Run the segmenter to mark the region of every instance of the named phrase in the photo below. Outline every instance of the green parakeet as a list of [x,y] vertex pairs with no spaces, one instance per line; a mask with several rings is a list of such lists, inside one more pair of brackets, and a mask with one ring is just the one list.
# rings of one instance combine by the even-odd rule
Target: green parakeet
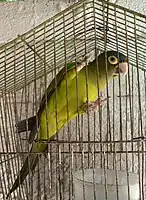
[[[31,142],[37,133],[37,140],[50,140],[55,134],[59,130],[70,120],[77,116],[79,111],[80,114],[82,114],[88,109],[94,109],[103,103],[97,98],[99,94],[106,86],[106,82],[120,74],[126,75],[128,71],[128,65],[126,56],[122,54],[115,51],[108,51],[100,54],[97,59],[89,63],[87,67],[85,66],[85,62],[77,66],[77,71],[74,63],[67,65],[67,71],[65,67],[57,74],[56,79],[53,79],[46,91],[46,95],[43,96],[37,116],[38,117],[34,116],[28,119],[28,124],[26,127],[26,120],[22,120],[22,121],[18,123],[18,132],[23,132],[30,129]],[[28,156],[26,159],[23,166],[18,175],[18,176],[8,194],[7,197],[21,184],[22,184],[29,172],[29,170],[34,171],[36,165],[38,161],[38,157],[36,153],[44,152],[47,147],[46,143],[37,142],[32,145],[31,152],[36,154],[29,154],[29,164],[28,161]],[[78,81],[78,87],[77,84],[76,77]],[[88,80],[88,84],[86,84],[86,80]],[[38,130],[36,124],[38,124]]]

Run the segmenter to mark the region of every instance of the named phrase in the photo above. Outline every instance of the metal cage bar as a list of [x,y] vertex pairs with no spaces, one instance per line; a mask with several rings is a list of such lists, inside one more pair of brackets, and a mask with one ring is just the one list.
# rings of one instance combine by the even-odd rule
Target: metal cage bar
[[[24,34],[19,36],[12,41],[0,48],[0,154],[0,199],[5,199],[6,195],[20,170],[23,162],[27,156],[31,159],[28,124],[26,132],[19,134],[17,128],[18,121],[25,119],[37,114],[42,97],[45,91],[45,105],[47,111],[47,95],[46,90],[52,79],[55,78],[55,85],[56,129],[58,133],[51,141],[34,138],[34,143],[43,143],[48,145],[46,152],[40,153],[36,153],[39,161],[34,174],[30,172],[23,185],[18,188],[8,199],[74,199],[74,172],[80,169],[83,180],[82,199],[87,200],[86,195],[86,169],[93,169],[93,197],[97,200],[96,191],[96,167],[103,169],[105,188],[105,199],[108,200],[107,183],[108,185],[107,170],[114,170],[116,179],[116,192],[117,200],[120,200],[119,196],[118,171],[123,169],[126,173],[128,186],[128,200],[130,200],[130,172],[138,173],[139,195],[139,199],[145,200],[146,147],[145,143],[146,139],[145,135],[146,121],[146,57],[145,53],[146,49],[146,17],[143,15],[106,1],[96,0],[82,0],[31,30]],[[67,72],[67,65],[72,61],[75,63],[76,73],[76,89],[77,105],[78,105],[80,89],[78,86],[80,81],[77,75],[78,71],[78,63],[85,55],[89,54],[91,60],[95,59],[104,50],[113,50],[118,51],[124,54],[128,57],[129,65],[128,75],[124,78],[115,79],[107,84],[106,89],[101,93],[108,99],[106,104],[93,113],[89,112],[82,116],[77,108],[78,113],[75,119],[69,122],[68,93],[73,91],[68,91],[68,80],[66,79],[65,84],[66,90],[64,100],[67,106],[65,115],[67,119],[68,124],[60,130],[58,123],[58,115],[57,108],[58,104],[57,95],[57,80],[56,76],[62,67],[65,66],[65,72]],[[88,94],[88,66],[86,62],[86,89]],[[49,122],[46,126],[49,135]],[[97,65],[97,75],[98,73],[98,62]],[[97,79],[97,89],[99,84]],[[64,75],[67,79],[67,73]]]

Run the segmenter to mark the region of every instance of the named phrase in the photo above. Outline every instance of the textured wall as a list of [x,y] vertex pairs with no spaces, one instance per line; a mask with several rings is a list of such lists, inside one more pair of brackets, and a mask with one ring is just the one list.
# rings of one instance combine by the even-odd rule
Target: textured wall
[[[38,0],[24,0],[24,1],[9,3],[1,3],[0,6],[0,43],[4,43],[17,36],[17,34],[21,34],[32,28],[55,14],[58,12],[62,11],[63,9],[67,7],[71,4],[78,1],[78,0],[47,0],[42,0],[44,1]],[[116,3],[123,6],[127,8],[129,8],[141,13],[146,14],[146,0],[133,1],[127,0],[111,0],[111,2]]]
[[61,11],[71,4],[71,3],[75,2],[75,0],[71,0],[69,4],[69,0],[63,0],[65,1],[59,0],[50,0],[35,0],[27,0],[25,1],[16,2],[10,3],[1,3],[0,6],[0,43],[2,43],[6,42],[11,39],[16,37],[18,35],[16,34],[21,34],[32,28],[36,25],[40,24],[41,23],[52,16]]
[[[59,12],[74,2],[76,1],[71,0],[61,1],[57,0],[55,1],[39,0],[35,2],[30,0],[29,1],[9,3],[0,3],[0,43],[2,44],[14,38],[19,34],[21,34],[44,21],[58,12]],[[102,126],[102,130],[99,130],[99,113],[96,112],[95,116],[91,112],[89,122],[91,135],[91,139],[94,139],[94,132],[96,133],[95,138],[98,142],[102,134],[102,139],[105,140],[110,137],[116,140],[120,140],[120,132],[123,136],[123,139],[131,139],[131,134],[135,137],[137,136],[140,128],[139,123],[139,106],[137,74],[136,68],[130,69],[130,81],[132,86],[133,95],[134,109],[133,116],[134,130],[131,131],[131,114],[129,100],[123,97],[121,100],[122,109],[120,113],[120,102],[117,96],[119,92],[117,80],[115,84],[114,103],[112,98],[109,105],[111,117],[111,134],[107,130],[107,121],[104,119]],[[81,168],[81,163],[82,155],[75,154],[75,162],[72,163],[71,156],[66,154],[60,158],[61,160],[56,172],[56,163],[57,161],[56,154],[52,154],[50,158],[48,153],[48,159],[41,158],[40,167],[41,174],[40,183],[44,186],[38,189],[38,175],[36,172],[33,185],[34,195],[35,200],[39,190],[41,199],[45,199],[44,194],[44,187],[48,194],[48,195],[52,196],[56,193],[55,186],[59,183],[56,177],[57,172],[61,174],[60,180],[62,183],[61,191],[66,191],[65,194],[68,200],[68,184],[70,172],[70,162],[74,168]],[[132,158],[130,153],[127,158],[125,154],[118,154],[115,159],[112,153],[107,156],[105,153],[106,160],[105,165],[111,168],[115,166],[115,161],[117,164],[117,168],[126,170],[127,159],[128,161],[128,168],[131,170],[138,171],[138,154],[134,154]],[[128,0],[130,1],[116,1],[116,3],[139,12],[146,13],[146,1],[136,2]],[[140,81],[141,95],[141,104],[143,116],[145,120],[145,79],[143,71],[139,71]],[[83,125],[80,118],[80,126],[81,130],[84,135],[84,139],[88,139],[88,119],[85,115]],[[34,85],[32,84],[29,88],[29,93],[28,97],[29,103],[29,115],[32,115],[33,99],[32,97]],[[76,119],[71,124],[70,130],[72,134],[72,140],[76,140],[76,133],[79,133],[76,129]],[[103,165],[105,160],[103,155],[98,154],[95,159],[96,167]],[[37,87],[38,102],[40,99],[40,90],[44,89],[44,84],[43,80],[38,80]],[[17,107],[18,111],[21,111],[20,104],[21,100],[25,101],[24,95],[22,98],[22,91],[17,93]],[[121,80],[122,86],[121,94],[125,95],[126,89],[126,82],[124,78]],[[110,145],[102,145],[104,146],[97,145],[95,150],[99,151],[103,148],[110,151]],[[107,118],[107,106],[105,105],[102,112],[103,119]],[[52,170],[51,175],[53,177],[51,181],[52,187],[50,190],[50,172],[49,168],[50,162],[51,158]],[[25,104],[23,104],[22,114],[21,112],[18,117],[25,118]],[[136,143],[133,147],[134,151],[140,150],[141,146]],[[69,149],[68,145],[60,146],[61,152]],[[92,160],[93,162],[92,154],[90,154],[89,167],[93,166]],[[85,160],[84,167],[87,167],[88,153],[84,158]],[[110,96],[112,96],[113,86],[114,85],[110,84]],[[7,178],[11,177],[11,173],[6,169]],[[74,145],[74,151],[80,150],[78,145]],[[62,130],[59,136],[61,140],[64,135]],[[118,143],[115,148],[117,150],[121,150]],[[120,120],[122,121],[122,134],[120,128]],[[84,151],[88,151],[87,145],[84,145]],[[56,148],[54,144],[52,151],[56,152]],[[52,79],[51,74],[48,78],[48,82]],[[24,141],[23,148],[27,149],[25,143]],[[69,136],[65,133],[65,139]],[[64,128],[65,132],[67,132],[67,128]],[[91,145],[91,149],[93,150],[93,145]],[[122,115],[122,119],[120,119],[120,115]],[[95,129],[94,128],[94,123],[96,124]],[[46,175],[43,173],[45,169]],[[128,148],[131,149],[130,144]],[[3,199],[2,194],[0,198]],[[112,109],[114,104],[114,110]],[[114,121],[112,120],[114,115]],[[124,145],[124,151],[126,148]],[[15,174],[17,173],[15,168]]]
[[116,4],[123,6],[126,8],[133,10],[140,13],[146,14],[146,0],[132,1],[134,0],[116,0],[116,2],[115,0]]

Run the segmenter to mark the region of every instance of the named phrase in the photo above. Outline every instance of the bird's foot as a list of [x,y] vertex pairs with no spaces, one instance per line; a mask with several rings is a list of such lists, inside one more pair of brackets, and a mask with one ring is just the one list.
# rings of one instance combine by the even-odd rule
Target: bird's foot
[[107,98],[102,99],[100,96],[97,100],[91,102],[87,102],[82,105],[81,109],[85,112],[90,111],[94,111],[95,112],[96,111],[98,107],[102,106],[107,100]]

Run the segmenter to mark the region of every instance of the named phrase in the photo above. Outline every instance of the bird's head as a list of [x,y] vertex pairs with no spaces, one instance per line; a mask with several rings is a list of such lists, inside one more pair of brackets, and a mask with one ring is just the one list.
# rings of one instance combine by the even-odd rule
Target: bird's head
[[127,57],[123,54],[119,52],[115,51],[106,51],[108,52],[104,52],[100,54],[98,58],[99,68],[99,73],[103,74],[103,71],[105,75],[106,71],[107,70],[108,77],[115,77],[119,75],[123,75],[125,76],[128,72],[128,62]]

